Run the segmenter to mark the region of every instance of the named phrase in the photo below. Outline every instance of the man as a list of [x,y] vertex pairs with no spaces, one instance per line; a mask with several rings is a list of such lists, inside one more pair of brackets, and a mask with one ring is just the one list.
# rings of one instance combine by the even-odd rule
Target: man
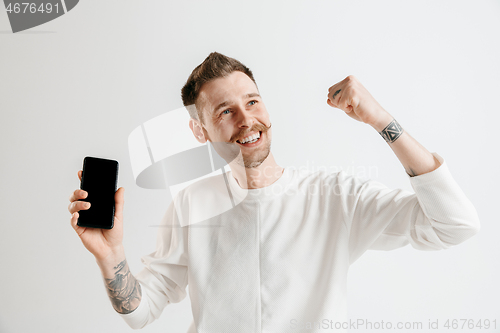
[[[71,223],[86,247],[95,257],[104,277],[109,296],[115,309],[131,327],[140,328],[157,319],[167,304],[181,301],[186,295],[185,289],[188,283],[194,319],[193,332],[310,332],[346,328],[346,279],[349,266],[368,249],[390,250],[410,244],[416,249],[427,250],[445,249],[464,241],[479,232],[479,222],[475,209],[452,178],[443,159],[439,155],[430,153],[403,130],[394,118],[380,106],[355,77],[350,76],[329,88],[327,103],[377,130],[395,153],[408,174],[415,193],[389,189],[376,181],[363,181],[343,173],[309,172],[278,166],[270,150],[272,135],[270,118],[250,70],[238,61],[213,52],[191,74],[182,91],[183,102],[191,116],[189,126],[199,143],[210,141],[221,155],[227,158],[231,171],[196,183],[181,191],[168,208],[158,235],[157,251],[143,258],[144,269],[134,277],[127,266],[122,243],[123,199],[124,189],[120,188],[115,195],[116,208],[115,227],[109,231],[76,226],[79,210],[89,208],[80,200],[86,197],[85,191],[76,190],[70,198]],[[209,210],[228,193],[220,185],[223,176],[237,205],[203,221],[193,217],[200,211]]]

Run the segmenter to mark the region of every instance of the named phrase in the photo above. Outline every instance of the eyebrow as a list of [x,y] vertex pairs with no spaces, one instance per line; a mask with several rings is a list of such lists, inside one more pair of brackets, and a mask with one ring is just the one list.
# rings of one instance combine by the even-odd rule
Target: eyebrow
[[[213,115],[215,115],[219,109],[220,109],[230,104],[232,102],[228,101],[223,101],[225,102],[220,103],[214,110],[212,114]],[[244,94],[243,99],[246,99],[254,97],[259,97],[261,96],[257,93],[249,93],[245,95]]]

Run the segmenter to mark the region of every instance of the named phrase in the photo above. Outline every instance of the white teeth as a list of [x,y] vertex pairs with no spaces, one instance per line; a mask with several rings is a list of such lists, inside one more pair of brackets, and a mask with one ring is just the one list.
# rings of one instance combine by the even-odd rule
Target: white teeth
[[248,142],[252,143],[256,141],[260,138],[260,132],[257,133],[244,139],[239,142],[244,143],[246,143]]

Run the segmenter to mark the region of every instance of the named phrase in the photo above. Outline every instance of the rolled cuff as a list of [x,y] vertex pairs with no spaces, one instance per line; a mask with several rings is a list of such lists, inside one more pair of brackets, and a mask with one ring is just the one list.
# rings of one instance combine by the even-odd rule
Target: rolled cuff
[[149,302],[147,294],[144,286],[139,280],[139,284],[141,285],[142,294],[141,299],[139,306],[135,310],[130,313],[126,314],[119,314],[130,327],[134,329],[138,329],[143,328],[147,324],[150,312],[149,309]]

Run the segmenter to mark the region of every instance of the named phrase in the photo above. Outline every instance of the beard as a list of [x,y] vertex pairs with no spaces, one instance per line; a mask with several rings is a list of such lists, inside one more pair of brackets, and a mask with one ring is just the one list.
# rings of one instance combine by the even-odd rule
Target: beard
[[[210,140],[216,151],[228,164],[234,161],[240,166],[247,168],[254,168],[260,166],[270,154],[271,140],[271,136],[269,131],[272,125],[266,126],[264,124],[258,123],[248,130],[244,130],[232,136],[229,142],[215,142],[211,141],[206,130],[205,133],[206,137]],[[249,133],[253,132],[257,131],[261,132],[261,138],[265,137],[266,141],[262,143],[261,147],[253,151],[248,152],[244,155],[240,146],[236,141],[244,137]]]
[[258,148],[259,150],[251,152],[246,156],[242,154],[240,148],[240,153],[236,159],[237,164],[246,168],[254,168],[260,166],[270,154],[271,141],[271,137],[269,131],[272,124],[266,126],[260,123],[254,125],[251,129],[240,132],[232,137],[230,141],[236,143],[237,139],[245,137],[249,133],[255,131],[261,131],[261,137],[266,137],[266,142],[263,142],[263,146]]
[[254,168],[260,166],[265,160],[269,156],[271,143],[271,139],[268,137],[267,141],[264,143],[264,147],[261,147],[260,151],[256,151],[251,153],[250,152],[251,156],[244,156],[241,152],[236,159],[237,164],[246,168]]

